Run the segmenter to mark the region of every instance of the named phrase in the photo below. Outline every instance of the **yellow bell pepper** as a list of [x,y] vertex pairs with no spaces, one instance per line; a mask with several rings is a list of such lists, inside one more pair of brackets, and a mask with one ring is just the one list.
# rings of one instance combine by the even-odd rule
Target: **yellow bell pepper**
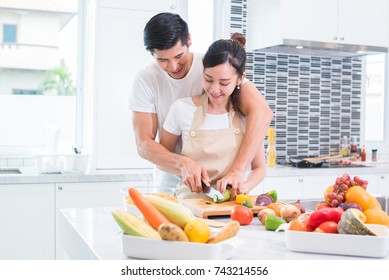
[[238,194],[237,196],[236,194],[236,199],[235,199],[237,204],[241,204],[242,202],[246,200],[252,203],[251,197],[249,195],[245,194]]
[[360,205],[363,211],[373,208],[382,209],[381,205],[380,204],[376,198],[368,193],[365,189],[360,186],[353,186],[348,189],[345,194],[345,200],[350,203],[356,203]]
[[381,224],[389,227],[389,217],[387,213],[380,209],[375,208],[371,208],[369,209],[368,209],[363,212],[366,217],[366,219],[365,223],[370,224]]

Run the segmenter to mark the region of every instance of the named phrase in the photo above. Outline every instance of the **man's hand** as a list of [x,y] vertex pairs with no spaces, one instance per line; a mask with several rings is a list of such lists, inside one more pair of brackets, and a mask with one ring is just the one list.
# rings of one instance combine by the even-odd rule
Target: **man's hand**
[[206,186],[210,186],[210,181],[209,176],[205,168],[201,165],[191,159],[186,157],[181,167],[181,172],[182,180],[188,187],[192,192],[196,192],[198,193],[202,192],[202,183],[203,181]]
[[227,186],[231,187],[231,197],[234,198],[244,184],[244,175],[241,171],[234,169],[229,171],[224,177],[217,181],[217,188],[220,192],[224,194],[225,190],[226,190]]

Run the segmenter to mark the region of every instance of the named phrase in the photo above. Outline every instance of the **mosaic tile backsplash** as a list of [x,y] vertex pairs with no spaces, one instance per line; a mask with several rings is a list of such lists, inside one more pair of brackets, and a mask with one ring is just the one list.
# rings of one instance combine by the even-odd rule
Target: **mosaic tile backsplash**
[[[271,124],[276,131],[276,141],[277,159],[282,160],[290,156],[325,156],[338,154],[340,150],[341,138],[345,135],[349,137],[356,136],[359,140],[360,130],[362,60],[358,58],[340,58],[301,56],[282,54],[273,54],[257,52],[248,52],[247,67],[247,76],[263,94],[275,116]],[[231,34],[238,31],[246,35],[247,23],[247,7],[246,0],[231,0]]]

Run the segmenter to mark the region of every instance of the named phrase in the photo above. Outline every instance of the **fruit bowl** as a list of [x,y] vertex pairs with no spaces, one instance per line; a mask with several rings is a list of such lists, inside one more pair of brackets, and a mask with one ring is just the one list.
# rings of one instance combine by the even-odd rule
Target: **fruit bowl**
[[346,234],[339,234],[321,233],[297,231],[287,229],[285,234],[286,238],[286,248],[292,251],[313,253],[328,254],[354,256],[379,258],[384,257],[387,255],[389,247],[389,231],[388,227],[382,225],[366,224],[370,229],[376,232],[379,236],[354,235]]

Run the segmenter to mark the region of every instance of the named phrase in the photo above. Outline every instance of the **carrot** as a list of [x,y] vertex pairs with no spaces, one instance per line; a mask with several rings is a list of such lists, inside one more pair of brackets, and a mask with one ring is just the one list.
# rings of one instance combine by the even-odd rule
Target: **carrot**
[[156,230],[158,231],[159,226],[163,223],[167,222],[169,223],[170,222],[156,207],[146,200],[140,192],[135,188],[130,188],[128,192],[131,198],[136,206],[140,211],[149,224]]

